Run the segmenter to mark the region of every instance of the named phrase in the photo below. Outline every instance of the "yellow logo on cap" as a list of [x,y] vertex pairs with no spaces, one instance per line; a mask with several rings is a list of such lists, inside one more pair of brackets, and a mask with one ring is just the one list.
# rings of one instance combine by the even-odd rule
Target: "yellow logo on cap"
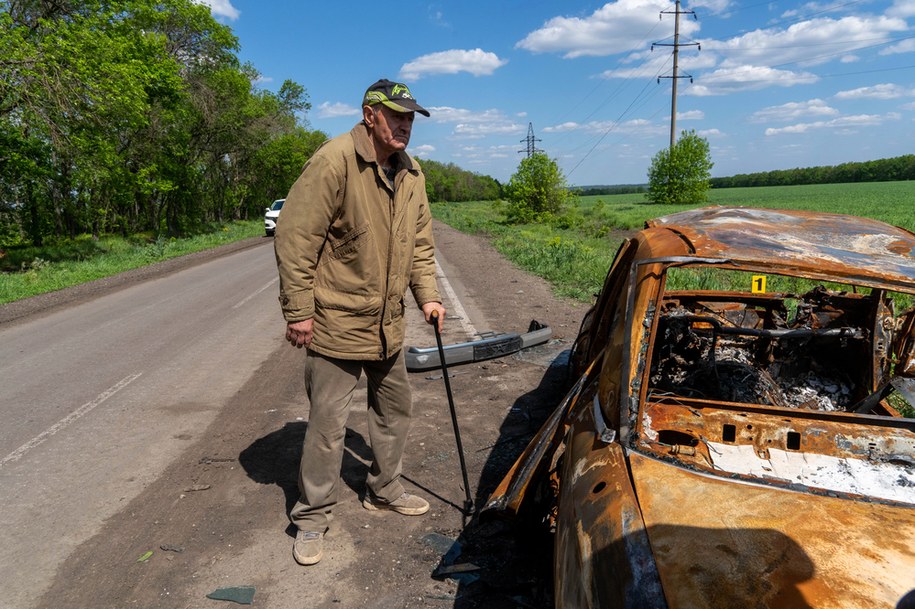
[[396,84],[392,89],[392,95],[396,95],[400,94],[404,98],[412,99],[412,95],[407,86],[400,84]]

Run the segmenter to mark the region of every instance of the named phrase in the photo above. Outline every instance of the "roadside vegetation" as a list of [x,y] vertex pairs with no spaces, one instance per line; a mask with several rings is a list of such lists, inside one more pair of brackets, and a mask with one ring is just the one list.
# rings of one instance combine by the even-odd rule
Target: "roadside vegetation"
[[[700,206],[650,204],[642,193],[578,197],[576,205],[553,217],[548,223],[511,224],[505,204],[489,202],[439,203],[431,205],[436,218],[464,232],[488,235],[499,252],[522,268],[548,280],[559,295],[589,302],[600,288],[618,247],[630,232],[640,229],[648,219]],[[915,231],[915,217],[911,212],[911,203],[915,193],[915,181],[897,182],[716,189],[708,191],[708,201],[701,205],[726,205],[806,210],[848,214],[872,218]]]

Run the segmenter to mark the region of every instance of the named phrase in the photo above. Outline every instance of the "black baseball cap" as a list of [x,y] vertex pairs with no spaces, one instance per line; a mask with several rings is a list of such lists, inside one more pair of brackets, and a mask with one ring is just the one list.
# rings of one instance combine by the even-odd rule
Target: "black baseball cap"
[[367,105],[371,106],[380,103],[397,112],[409,112],[414,111],[429,117],[430,113],[416,102],[407,85],[384,79],[380,79],[366,90],[363,101],[363,106]]

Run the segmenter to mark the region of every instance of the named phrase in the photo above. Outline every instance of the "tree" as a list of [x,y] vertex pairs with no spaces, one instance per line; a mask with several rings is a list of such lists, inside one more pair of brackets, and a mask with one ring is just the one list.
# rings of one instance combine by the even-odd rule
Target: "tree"
[[258,72],[237,60],[238,41],[230,29],[215,20],[206,4],[191,0],[0,0],[0,246],[30,241],[39,246],[45,237],[114,232],[180,235],[206,227],[208,223],[259,216],[265,205],[286,191],[309,156],[327,136],[308,130],[305,114],[311,107],[305,87],[288,80],[274,93],[257,88]]
[[705,201],[710,187],[710,173],[712,166],[708,141],[697,135],[694,130],[682,132],[679,140],[673,147],[662,150],[654,156],[649,172],[649,190],[646,196],[651,202],[658,204],[698,204]]
[[516,173],[512,175],[504,190],[508,205],[507,215],[509,223],[528,223],[550,218],[561,213],[574,198],[574,194],[569,188],[564,175],[556,162],[543,153],[536,153],[522,160]]

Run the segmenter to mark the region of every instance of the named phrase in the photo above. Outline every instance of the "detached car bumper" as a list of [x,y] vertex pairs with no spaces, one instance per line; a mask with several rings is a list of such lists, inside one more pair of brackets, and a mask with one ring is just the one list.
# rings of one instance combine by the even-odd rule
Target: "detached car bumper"
[[[443,346],[445,362],[448,366],[485,360],[505,356],[525,348],[544,343],[549,340],[552,334],[551,328],[532,320],[526,333],[504,333],[485,336],[479,340]],[[410,346],[406,353],[406,366],[409,371],[420,371],[441,368],[442,363],[437,347],[418,348]]]

